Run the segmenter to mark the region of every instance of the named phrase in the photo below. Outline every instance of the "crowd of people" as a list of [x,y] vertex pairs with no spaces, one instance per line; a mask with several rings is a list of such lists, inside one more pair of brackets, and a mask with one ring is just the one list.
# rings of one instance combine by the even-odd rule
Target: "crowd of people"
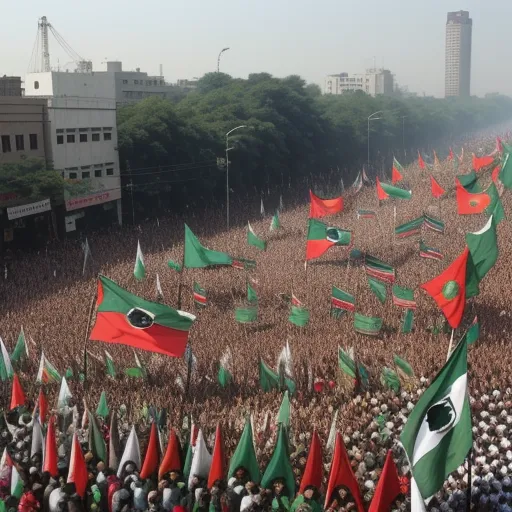
[[[248,413],[253,417],[256,451],[262,471],[268,464],[277,438],[276,416],[282,396],[278,391],[266,393],[259,387],[258,364],[261,358],[273,369],[286,342],[292,355],[291,373],[298,387],[291,399],[290,452],[298,489],[306,461],[312,432],[317,431],[323,443],[324,484],[329,471],[333,447],[326,446],[334,417],[345,443],[366,507],[371,502],[387,452],[391,448],[403,486],[392,510],[408,510],[409,465],[399,442],[400,433],[418,397],[446,360],[451,334],[433,327],[439,324],[439,309],[418,286],[438,274],[464,250],[465,233],[478,230],[487,222],[484,215],[458,216],[454,191],[454,176],[471,170],[471,153],[491,152],[493,144],[490,137],[466,143],[464,160],[456,171],[453,161],[446,160],[424,171],[415,164],[406,167],[403,186],[412,189],[412,199],[378,202],[374,185],[368,184],[357,194],[351,194],[345,182],[344,211],[327,219],[333,226],[353,230],[354,247],[395,267],[397,284],[415,289],[416,308],[412,334],[401,334],[403,310],[393,305],[390,294],[383,305],[370,290],[363,265],[347,258],[348,250],[338,246],[304,267],[308,188],[279,190],[262,196],[267,216],[260,215],[260,197],[238,199],[232,209],[231,230],[224,231],[225,211],[219,210],[148,220],[136,226],[86,234],[92,255],[83,272],[83,240],[66,240],[50,244],[44,252],[14,257],[0,286],[3,313],[0,334],[11,353],[22,325],[30,356],[17,371],[28,401],[26,411],[9,411],[10,383],[3,382],[2,405],[6,413],[0,441],[23,477],[24,493],[18,504],[5,475],[11,467],[4,462],[0,476],[0,496],[7,510],[151,510],[226,511],[239,512],[242,501],[250,510],[289,510],[290,506],[274,500],[276,489],[262,490],[246,481],[228,484],[227,479],[207,491],[205,482],[195,482],[191,489],[178,472],[159,481],[139,478],[140,469],[129,463],[118,479],[112,467],[89,454],[87,428],[79,420],[86,406],[93,411],[102,391],[106,391],[111,413],[118,418],[122,446],[135,424],[144,454],[154,410],[167,410],[167,423],[161,426],[163,445],[171,426],[186,444],[192,422],[200,427],[211,451],[216,425],[221,424],[228,459],[234,452]],[[474,510],[512,510],[512,380],[508,335],[511,331],[512,296],[508,292],[512,278],[507,259],[512,239],[508,220],[498,224],[499,260],[480,285],[480,294],[467,304],[466,325],[478,314],[481,338],[469,348],[469,385],[473,418],[474,448],[470,459],[447,479],[443,490],[429,504],[430,510],[465,510],[469,483]],[[177,308],[179,282],[182,286],[181,308],[198,315],[189,337],[195,362],[188,377],[186,361],[138,351],[137,356],[147,371],[143,379],[123,375],[123,368],[136,366],[132,349],[88,340],[88,310],[95,293],[98,271],[136,294],[155,301],[157,273],[165,303]],[[65,412],[76,410],[69,429],[58,422],[59,480],[41,472],[41,456],[31,457],[32,408],[40,388],[35,382],[41,351],[63,375],[69,368],[69,385],[73,399]],[[256,260],[257,268],[247,271],[229,267],[175,270],[168,266],[168,260],[182,261],[184,221],[188,224],[204,245],[231,255]],[[378,338],[355,333],[351,313],[335,319],[329,315],[332,285],[355,295],[356,312],[382,318],[385,324]],[[422,231],[422,240],[443,253],[444,261],[419,258],[419,237],[396,241],[393,228],[426,212],[444,221],[445,234]],[[79,432],[90,473],[86,500],[79,499],[66,481],[72,432]],[[338,365],[338,347],[352,348],[370,373],[368,389],[346,389]],[[386,389],[380,379],[383,366],[392,366],[395,353],[410,363],[416,376],[398,392]],[[236,324],[234,310],[244,303],[248,274],[257,282],[259,317],[254,325]],[[310,310],[310,323],[302,329],[288,322],[289,305],[279,295],[293,293]],[[233,383],[223,389],[217,381],[219,362],[229,348]],[[144,254],[147,276],[141,283],[132,277],[138,240]],[[269,242],[266,252],[246,245],[246,224],[249,219],[256,234]],[[207,291],[207,306],[197,311],[193,298],[194,281]],[[430,193],[430,174],[448,191],[441,200],[434,200]],[[118,373],[115,378],[106,376],[104,348],[111,354]],[[281,195],[280,230],[269,232],[271,216],[279,206]],[[357,510],[350,499],[333,502],[331,510]],[[48,384],[45,390],[50,404],[57,404],[58,384]],[[296,508],[306,512],[324,502],[307,499]],[[356,218],[357,209],[375,210],[375,219]],[[501,197],[506,215],[510,214],[510,193],[505,191]],[[480,179],[483,190],[491,182],[490,172],[482,171]],[[234,496],[236,486],[243,495],[261,498],[241,501]],[[318,188],[310,184],[319,195],[329,195],[327,183]],[[83,376],[84,356],[88,351],[87,370]],[[108,442],[110,433],[106,422],[103,431]],[[314,381],[326,383],[320,387],[312,387]]]

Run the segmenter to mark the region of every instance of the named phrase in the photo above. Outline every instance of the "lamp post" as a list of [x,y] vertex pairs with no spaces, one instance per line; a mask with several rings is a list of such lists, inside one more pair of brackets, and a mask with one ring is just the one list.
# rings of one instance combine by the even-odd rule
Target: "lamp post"
[[220,70],[220,59],[222,54],[226,51],[230,49],[231,48],[227,47],[221,50],[218,56],[217,65],[217,71],[219,74]]
[[229,147],[229,135],[236,130],[243,128],[246,128],[246,125],[241,125],[234,128],[226,133],[226,201],[227,199],[226,210],[227,228],[229,231],[229,205],[230,201],[229,192],[229,156],[228,154],[229,150],[234,149]]
[[407,116],[400,116],[402,117],[403,139],[403,146],[404,156],[405,154],[405,118],[409,117]]
[[368,129],[367,127],[368,132],[367,139],[367,164],[369,170],[370,164],[370,121],[375,120],[381,119],[381,117],[373,117],[375,116],[382,113],[382,111],[377,111],[372,114],[367,118],[368,124]]

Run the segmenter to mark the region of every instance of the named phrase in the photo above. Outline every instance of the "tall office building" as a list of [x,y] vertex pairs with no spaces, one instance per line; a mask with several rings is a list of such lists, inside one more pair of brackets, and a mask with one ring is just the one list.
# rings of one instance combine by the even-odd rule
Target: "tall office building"
[[446,32],[445,77],[445,96],[470,96],[471,65],[472,27],[472,20],[469,16],[469,11],[449,12],[447,16]]

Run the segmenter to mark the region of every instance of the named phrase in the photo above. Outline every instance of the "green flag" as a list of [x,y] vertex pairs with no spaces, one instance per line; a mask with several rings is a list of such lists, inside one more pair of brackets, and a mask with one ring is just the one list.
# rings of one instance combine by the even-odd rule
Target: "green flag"
[[187,445],[186,455],[185,460],[183,472],[185,482],[188,482],[190,474],[192,464],[193,454],[193,447],[191,442],[190,441]]
[[290,404],[288,391],[285,391],[279,410],[278,414],[277,423],[282,425],[286,427],[290,427],[291,406]]
[[257,306],[250,306],[245,308],[236,308],[235,313],[235,320],[239,323],[250,323],[258,321],[258,310]]
[[251,421],[247,417],[243,431],[239,442],[230,460],[228,472],[228,479],[234,476],[238,468],[245,468],[249,476],[250,481],[259,484],[261,476],[255,451]]
[[95,458],[104,462],[108,462],[106,445],[103,436],[99,427],[96,420],[92,414],[88,410],[89,430],[89,446]]
[[485,192],[489,195],[491,201],[485,212],[489,215],[493,216],[495,224],[499,224],[505,217],[505,215],[502,203],[497,189],[494,183],[491,183]]
[[396,393],[398,393],[400,389],[400,381],[398,376],[396,372],[390,368],[384,367],[381,374],[381,383],[386,387],[392,390]]
[[138,240],[136,258],[134,269],[134,275],[136,279],[140,281],[144,279],[146,273],[145,268],[144,259],[142,251],[141,250],[140,243]]
[[422,216],[418,218],[405,223],[396,227],[395,228],[395,236],[400,239],[405,239],[411,236],[413,236],[421,233],[421,229],[424,223],[424,217]]
[[23,358],[28,357],[28,347],[26,341],[24,331],[22,326],[21,330],[16,344],[13,352],[11,356],[11,361],[15,363],[19,363]]
[[356,380],[356,368],[355,363],[352,356],[347,352],[339,347],[338,352],[338,364],[341,371],[349,377]]
[[374,257],[366,254],[364,264],[367,275],[375,278],[381,281],[388,283],[393,283],[395,279],[395,268]]
[[114,362],[112,357],[109,352],[108,353],[105,349],[105,355],[106,371],[107,375],[113,378],[117,377],[116,376],[116,372]]
[[269,392],[272,390],[280,388],[279,376],[260,358],[259,367],[259,378],[260,386],[264,392]]
[[247,234],[247,241],[248,245],[253,246],[263,251],[265,251],[267,246],[267,243],[256,235],[252,227],[248,221]]
[[405,334],[411,333],[413,328],[414,313],[414,309],[407,309],[405,312],[401,329],[401,332]]
[[233,260],[228,254],[208,249],[202,246],[197,238],[185,223],[185,235],[184,258],[184,266],[187,268],[202,268],[217,265],[231,265]]
[[14,371],[11,364],[11,361],[6,348],[0,336],[0,347],[1,351],[0,356],[0,378],[3,382],[12,378],[14,374]]
[[369,286],[372,291],[376,296],[381,303],[384,304],[386,300],[387,294],[386,285],[380,281],[372,277],[368,277],[368,282]]
[[471,325],[467,331],[465,335],[466,342],[469,346],[470,345],[474,343],[479,339],[480,331],[480,326],[477,315],[475,317]]
[[393,356],[394,363],[396,366],[399,373],[403,373],[406,377],[413,377],[414,373],[412,368],[409,364],[408,362],[396,355]]
[[254,304],[258,302],[258,298],[256,290],[256,285],[257,287],[258,282],[256,279],[249,277],[247,281],[247,300],[250,304]]
[[458,468],[464,461],[472,445],[471,413],[467,393],[467,343],[459,343],[446,363],[420,398],[408,418],[400,438],[411,465],[413,481],[411,483],[411,510],[420,510],[423,500],[428,499],[441,489],[447,476]]
[[174,260],[169,260],[168,263],[168,267],[178,272],[181,272],[182,268],[180,264],[173,261]]
[[289,321],[293,324],[299,327],[304,327],[309,324],[310,315],[309,310],[302,306],[297,306],[291,305],[291,311],[289,317]]
[[103,418],[107,418],[109,414],[109,410],[107,402],[106,395],[105,391],[102,391],[96,412],[96,415]]
[[272,218],[270,226],[270,231],[275,231],[280,229],[281,227],[279,216],[279,212],[277,210]]
[[496,225],[492,214],[485,226],[480,230],[476,232],[466,234],[466,242],[472,257],[478,279],[481,281],[496,262],[498,257],[498,253]]
[[504,148],[504,154],[501,171],[500,170],[499,177],[500,181],[503,183],[504,187],[508,189],[512,189],[512,160],[511,153]]
[[459,181],[464,189],[471,193],[478,193],[482,192],[482,188],[478,182],[478,177],[475,171],[473,169],[470,173],[466,174],[457,175],[456,177]]
[[354,327],[355,331],[365,335],[376,336],[379,334],[383,324],[382,318],[372,317],[368,317],[359,313],[355,313],[354,318]]
[[401,199],[410,200],[412,197],[412,191],[399,188],[389,184],[384,183],[380,183],[381,186],[385,193],[389,196],[396,199]]

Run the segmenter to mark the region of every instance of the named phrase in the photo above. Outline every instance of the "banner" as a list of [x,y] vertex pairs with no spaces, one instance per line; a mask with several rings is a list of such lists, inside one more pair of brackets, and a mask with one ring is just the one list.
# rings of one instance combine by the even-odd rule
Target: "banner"
[[7,208],[8,219],[11,220],[31,215],[42,213],[51,209],[50,199],[47,199],[34,203],[23,205]]
[[84,197],[80,197],[66,200],[65,203],[67,211],[70,211],[91,206],[97,205],[108,202],[116,200],[121,198],[121,189],[108,190],[110,191],[99,192],[95,194]]

